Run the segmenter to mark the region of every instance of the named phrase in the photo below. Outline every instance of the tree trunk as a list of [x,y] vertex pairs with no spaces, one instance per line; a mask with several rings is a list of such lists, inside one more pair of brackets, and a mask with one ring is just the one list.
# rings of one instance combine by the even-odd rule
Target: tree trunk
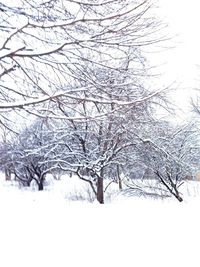
[[44,187],[43,182],[44,184],[44,179],[42,179],[38,181],[38,189],[39,191],[43,191]]
[[38,185],[38,189],[39,191],[43,191],[44,187],[43,188],[43,183],[40,182]]
[[180,202],[184,201],[183,200],[183,198],[178,194],[179,195],[175,195],[175,196],[178,200]]
[[159,172],[160,171],[156,171],[155,173],[158,177],[162,183],[175,198],[180,202],[184,201],[183,200],[183,198],[181,197],[177,188],[177,186],[173,181],[170,176],[166,176],[168,177],[168,182],[170,182],[170,185],[168,184]]
[[32,180],[27,180],[26,185],[28,187],[30,187],[31,183]]
[[102,177],[98,177],[97,180],[97,199],[100,204],[104,204],[104,192],[103,179]]
[[180,203],[181,201],[182,203],[183,199],[180,195],[179,192],[176,187],[174,189],[175,191],[174,195]]
[[120,168],[118,164],[117,167],[117,176],[119,188],[119,190],[122,190],[122,180],[120,174]]
[[11,173],[9,169],[5,168],[5,180],[7,181],[11,181]]

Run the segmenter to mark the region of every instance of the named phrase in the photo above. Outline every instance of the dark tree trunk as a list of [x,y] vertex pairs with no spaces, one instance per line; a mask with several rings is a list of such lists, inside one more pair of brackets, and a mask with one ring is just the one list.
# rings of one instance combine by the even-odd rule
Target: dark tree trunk
[[117,167],[117,176],[119,188],[119,190],[122,190],[122,180],[120,174],[120,168],[118,164]]
[[42,177],[43,178],[39,179],[38,184],[38,189],[39,191],[43,191],[44,187],[44,180],[46,180]]
[[182,196],[181,198],[179,194],[174,196],[179,200],[177,201],[182,202],[183,200]]
[[30,187],[31,181],[33,180],[29,180],[26,182],[26,186],[29,187]]
[[177,189],[175,187],[175,193],[174,195],[180,203],[181,201],[182,203],[183,199],[180,195]]
[[178,191],[176,183],[173,182],[172,178],[168,175],[167,174],[168,181],[170,184],[170,186],[167,182],[157,170],[155,173],[159,178],[162,183],[175,198],[180,202],[184,201],[183,200],[183,199],[180,195],[179,191]]
[[5,179],[6,181],[10,181],[11,179],[11,171],[9,169],[5,168]]
[[41,191],[44,189],[43,182],[39,182],[38,186],[38,190]]
[[97,199],[100,204],[104,204],[104,192],[103,179],[102,177],[98,177],[97,180]]

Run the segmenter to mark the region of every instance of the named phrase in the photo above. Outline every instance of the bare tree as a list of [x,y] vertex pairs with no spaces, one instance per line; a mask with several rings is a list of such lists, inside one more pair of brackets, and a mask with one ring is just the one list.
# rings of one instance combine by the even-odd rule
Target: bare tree
[[[39,117],[48,124],[50,120],[62,122],[64,126],[57,129],[53,128],[52,135],[56,134],[51,141],[47,149],[53,153],[48,153],[48,162],[65,170],[76,172],[79,177],[89,182],[100,203],[104,203],[104,177],[109,175],[111,168],[117,169],[120,164],[124,164],[125,157],[124,151],[134,145],[134,141],[127,138],[127,128],[130,124],[129,120],[134,121],[143,116],[151,102],[162,93],[163,89],[149,90],[146,83],[147,69],[142,49],[143,47],[159,42],[165,38],[161,34],[162,24],[152,16],[151,10],[153,6],[150,0],[133,1],[129,0],[96,0],[32,1],[20,0],[17,5],[13,1],[0,4],[0,108],[2,120],[7,119],[7,112],[20,111],[21,116],[25,112]],[[39,151],[40,155],[46,155],[41,146],[37,151],[33,149],[33,154]],[[40,158],[38,162],[44,162]]]
[[158,126],[154,125],[154,129],[151,129],[151,134],[148,134],[148,138],[142,137],[140,135],[141,144],[137,148],[141,158],[141,162],[151,171],[148,172],[149,178],[156,178],[167,190],[171,194],[180,201],[184,200],[183,199],[179,192],[179,188],[188,177],[192,177],[196,170],[198,163],[198,159],[199,147],[197,143],[198,137],[197,139],[196,129],[191,125],[182,126],[177,128],[172,125],[168,122],[160,122],[156,125]]
[[[108,104],[102,103],[90,102],[89,107],[86,101],[82,101],[77,107],[75,112],[71,114],[71,110],[66,107],[62,102],[57,102],[60,114],[56,115],[63,119],[58,128],[54,127],[54,131],[63,132],[62,142],[65,144],[65,148],[57,158],[61,169],[76,173],[82,180],[86,181],[90,184],[97,199],[100,203],[104,203],[104,194],[106,186],[104,186],[104,182],[116,181],[117,177],[119,178],[119,165],[124,165],[127,159],[125,153],[128,148],[135,145],[134,140],[128,140],[126,128],[129,124],[130,117],[132,117],[132,122],[135,122],[140,119],[145,118],[148,114],[148,107],[151,99],[137,103],[137,106],[130,107],[121,105],[119,110],[115,110],[115,103]],[[138,99],[140,94],[142,97],[149,92],[142,87],[131,87],[127,86],[127,88],[118,88],[118,97],[123,97],[128,99],[131,95],[135,95]],[[113,84],[108,85],[107,90],[103,93],[109,95],[116,94]],[[106,72],[103,76],[99,69],[97,79],[106,79]],[[86,119],[80,121],[76,119],[73,119],[77,113]],[[113,74],[113,82],[117,79],[124,79],[124,77],[117,78]],[[102,112],[106,112],[108,116],[101,116]],[[127,76],[129,74],[127,70]]]
[[0,124],[0,168],[2,172],[4,172],[6,181],[10,181],[11,180],[12,168],[11,169],[12,164],[9,156],[8,153],[10,150],[12,146],[12,141],[11,141],[15,136],[8,126],[7,127],[8,123]]
[[[132,81],[124,80],[122,84],[118,84],[116,79],[114,85],[116,89],[120,86],[122,88],[127,86],[127,82],[134,86],[136,77],[141,74],[140,68],[142,63],[141,47],[162,40],[158,32],[161,27],[159,22],[147,14],[152,6],[149,0],[137,1],[126,0],[122,1],[78,1],[74,0],[56,1],[31,1],[21,0],[16,3],[10,2],[1,3],[0,8],[1,15],[0,20],[0,101],[1,117],[3,110],[21,109],[39,116],[46,116],[57,117],[54,113],[54,103],[58,100],[73,109],[75,105],[84,99],[84,101],[97,103],[102,102],[106,104],[114,103],[118,106],[122,104],[131,106],[143,101],[143,98],[131,97],[128,100],[124,97],[113,94],[112,97],[101,93],[106,90],[108,83],[113,83],[113,71],[119,76],[125,76],[127,71],[127,59],[129,63],[129,73],[133,76]],[[107,72],[107,79],[102,82],[96,79],[95,70],[98,66]],[[144,99],[154,96],[157,92],[150,92]],[[32,107],[40,103],[40,112]]]
[[54,165],[52,160],[53,156],[49,156],[55,151],[53,140],[54,133],[46,130],[43,122],[38,120],[33,123],[33,124],[26,128],[18,135],[9,142],[9,146],[4,143],[1,148],[1,166],[7,170],[7,172],[14,174],[16,179],[21,183],[26,186],[30,186],[31,182],[35,181],[38,187],[38,190],[43,190],[46,175],[56,168],[56,162]]

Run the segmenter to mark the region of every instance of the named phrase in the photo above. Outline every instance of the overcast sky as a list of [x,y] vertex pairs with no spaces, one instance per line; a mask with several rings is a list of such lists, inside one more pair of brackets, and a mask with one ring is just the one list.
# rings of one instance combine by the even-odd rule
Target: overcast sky
[[199,51],[200,45],[200,40],[199,36],[200,32],[199,30],[200,24],[200,0],[192,0],[188,1],[180,0],[159,0],[161,4],[161,15],[165,18],[169,25],[169,30],[177,34],[177,47],[170,58],[171,64],[174,64],[180,68],[180,73],[184,74],[187,78],[193,77],[192,73],[194,68],[196,64],[200,63],[200,55]]
[[171,41],[171,45],[175,47],[157,55],[155,60],[160,64],[165,63],[162,69],[164,73],[163,78],[163,82],[166,84],[171,82],[176,81],[181,92],[176,95],[176,101],[182,106],[189,104],[189,96],[192,95],[192,88],[200,87],[200,71],[200,55],[200,0],[192,0],[188,1],[184,0],[157,0],[160,5],[159,14],[162,20],[168,23],[168,31],[170,35],[175,36]]

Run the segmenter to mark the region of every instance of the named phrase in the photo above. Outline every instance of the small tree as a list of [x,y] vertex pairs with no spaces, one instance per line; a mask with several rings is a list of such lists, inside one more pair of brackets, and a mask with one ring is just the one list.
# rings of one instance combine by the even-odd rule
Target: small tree
[[43,121],[38,120],[30,126],[23,130],[21,134],[19,134],[13,143],[11,148],[7,152],[7,160],[6,164],[11,161],[12,165],[12,171],[17,179],[24,185],[29,186],[33,180],[37,183],[38,190],[43,190],[44,186],[45,178],[47,173],[51,172],[51,170],[56,169],[56,166],[52,160],[51,153],[55,152],[54,151],[54,144],[52,140],[53,134],[48,131]]
[[146,166],[155,176],[166,189],[175,197],[180,201],[184,200],[179,193],[179,188],[188,176],[192,176],[196,167],[198,155],[199,148],[196,144],[197,139],[196,136],[196,131],[190,124],[184,127],[176,128],[168,123],[163,122],[157,125],[154,130],[152,129],[150,138],[146,139],[141,137],[141,145],[138,146],[138,152],[142,161]]

